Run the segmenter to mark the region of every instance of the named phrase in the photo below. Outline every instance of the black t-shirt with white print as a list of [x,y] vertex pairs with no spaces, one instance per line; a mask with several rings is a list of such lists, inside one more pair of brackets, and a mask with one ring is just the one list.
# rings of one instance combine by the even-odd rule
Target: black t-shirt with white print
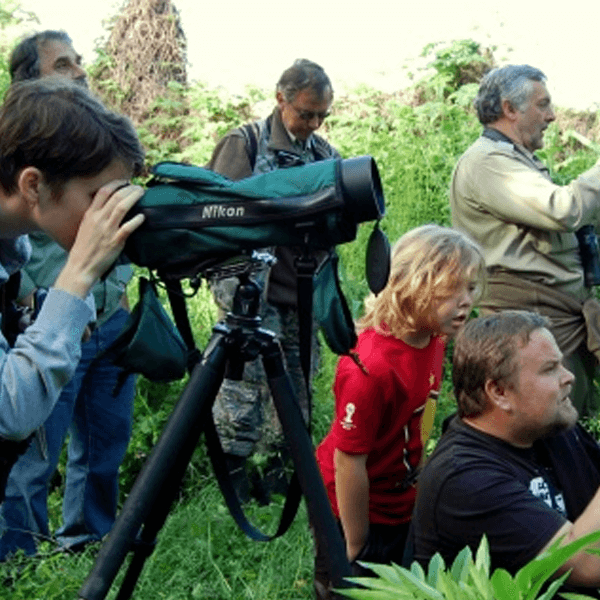
[[[458,553],[468,544],[475,553],[484,532],[489,542],[493,569],[501,567],[513,573],[537,556],[567,520],[575,520],[600,484],[600,474],[583,448],[582,437],[592,446],[597,446],[579,427],[559,434],[551,444],[555,460],[565,464],[559,475],[549,454],[547,441],[536,442],[532,448],[520,449],[475,429],[454,417],[419,478],[417,502],[413,518],[415,541],[415,559],[425,566],[437,551],[449,566]],[[583,476],[580,466],[586,469]]]

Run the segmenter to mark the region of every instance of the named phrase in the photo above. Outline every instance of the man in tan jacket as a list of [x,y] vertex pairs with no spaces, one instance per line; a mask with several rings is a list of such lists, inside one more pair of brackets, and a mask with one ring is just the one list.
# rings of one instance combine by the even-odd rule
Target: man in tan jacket
[[596,414],[599,407],[593,384],[600,354],[597,329],[599,306],[594,297],[593,289],[585,286],[584,271],[576,231],[584,225],[597,223],[600,206],[600,167],[599,163],[566,186],[553,183],[548,170],[533,152],[543,146],[544,131],[556,118],[542,71],[527,65],[512,65],[490,71],[483,79],[475,103],[480,121],[485,128],[481,137],[465,152],[456,165],[450,191],[453,226],[467,233],[482,246],[490,277],[488,294],[481,304],[484,313],[506,309],[531,309],[550,318],[552,331],[565,357],[565,364],[576,376],[573,400],[581,416]]

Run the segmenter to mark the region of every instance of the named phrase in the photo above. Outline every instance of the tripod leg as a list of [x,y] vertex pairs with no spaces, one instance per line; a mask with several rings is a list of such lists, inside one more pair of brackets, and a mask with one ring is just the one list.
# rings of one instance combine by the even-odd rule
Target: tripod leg
[[[215,334],[209,344],[203,361],[196,366],[159,440],[137,479],[106,541],[101,548],[93,568],[78,595],[83,600],[101,600],[105,597],[127,554],[132,548],[142,525],[147,524],[149,529],[143,538],[152,541],[165,520],[181,479],[201,433],[206,415],[211,409],[223,378],[227,354],[226,345],[221,334]],[[148,553],[144,552],[136,563],[137,577]],[[133,574],[128,580],[127,587],[133,591]],[[155,506],[157,497],[162,501],[162,506]],[[174,473],[180,478],[175,482]],[[129,596],[119,595],[121,600]]]
[[164,524],[175,499],[186,470],[197,445],[197,439],[195,435],[184,442],[186,446],[181,449],[180,454],[175,460],[172,471],[169,475],[169,479],[165,482],[161,495],[153,501],[152,513],[147,517],[140,534],[133,546],[133,555],[115,600],[128,600],[132,595],[146,560],[154,550],[158,533]]
[[319,544],[327,558],[327,566],[333,586],[337,588],[350,587],[349,583],[343,579],[351,576],[351,568],[347,559],[345,546],[333,514],[314,455],[312,442],[302,416],[297,397],[284,366],[281,348],[274,340],[262,353],[264,366],[273,398],[286,440],[289,444],[297,475],[307,502],[310,520]]

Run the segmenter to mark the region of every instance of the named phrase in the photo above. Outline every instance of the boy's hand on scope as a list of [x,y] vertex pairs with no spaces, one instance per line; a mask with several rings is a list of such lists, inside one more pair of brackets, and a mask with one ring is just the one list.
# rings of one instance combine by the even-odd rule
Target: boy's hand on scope
[[139,214],[127,221],[123,222],[125,215],[143,195],[144,191],[140,186],[129,184],[123,181],[113,181],[103,186],[95,195],[81,222],[66,264],[56,281],[54,286],[80,297],[85,298],[95,283],[114,262],[122,251],[128,236],[144,222],[144,216]]

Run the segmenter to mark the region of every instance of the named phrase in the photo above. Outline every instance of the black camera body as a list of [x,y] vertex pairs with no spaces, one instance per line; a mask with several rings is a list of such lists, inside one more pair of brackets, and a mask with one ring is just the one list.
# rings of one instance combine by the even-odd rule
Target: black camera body
[[600,285],[600,251],[597,236],[593,225],[585,225],[575,232],[578,240],[581,259],[584,272],[584,279],[586,287],[591,287],[596,285]]

